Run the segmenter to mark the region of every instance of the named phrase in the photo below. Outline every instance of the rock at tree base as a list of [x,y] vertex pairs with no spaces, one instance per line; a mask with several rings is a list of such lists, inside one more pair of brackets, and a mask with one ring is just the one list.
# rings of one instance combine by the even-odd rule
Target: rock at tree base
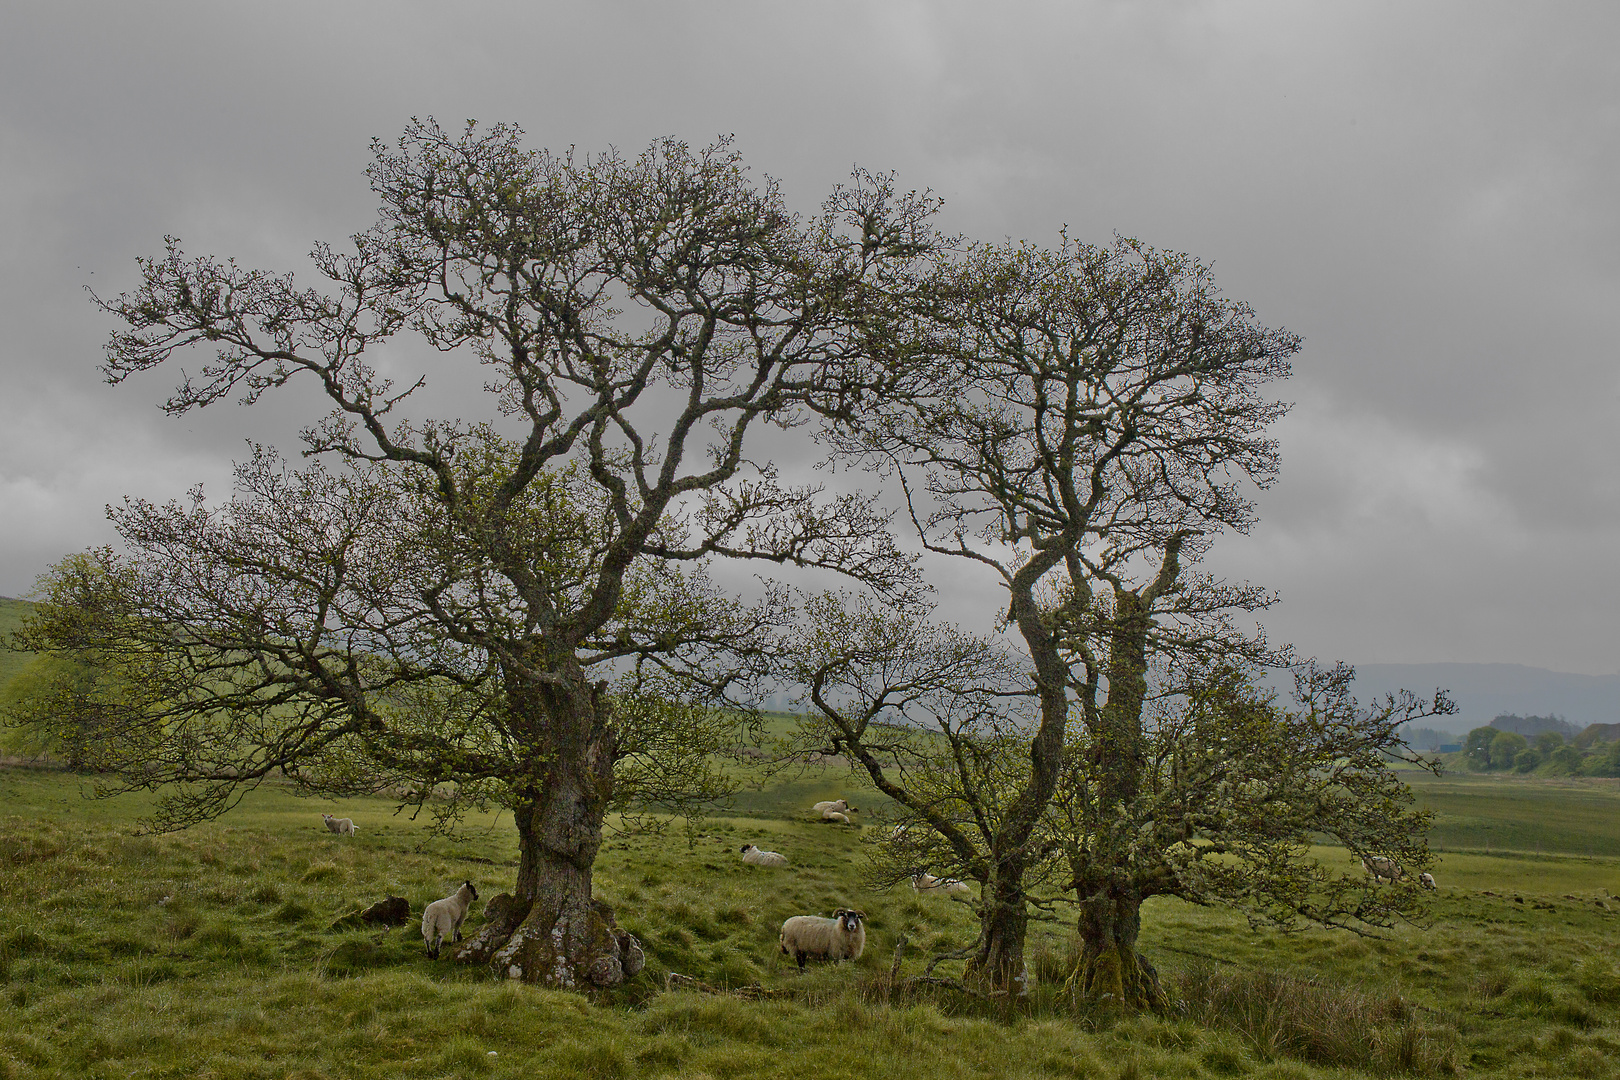
[[502,977],[567,989],[610,988],[639,973],[645,966],[645,955],[636,937],[617,925],[611,907],[595,899],[584,910],[565,910],[547,926],[542,913],[531,904],[502,893],[491,900],[485,911],[490,921],[456,951],[458,962],[487,963]]

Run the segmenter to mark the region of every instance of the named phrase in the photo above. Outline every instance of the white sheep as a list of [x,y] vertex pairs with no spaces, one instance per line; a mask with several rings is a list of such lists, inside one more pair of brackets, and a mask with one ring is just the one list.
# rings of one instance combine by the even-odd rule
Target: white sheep
[[465,881],[455,893],[445,898],[434,901],[425,907],[421,925],[428,956],[433,959],[438,959],[441,943],[447,939],[457,942],[461,941],[461,926],[473,901],[477,900],[477,891],[470,881]]
[[836,823],[851,824],[850,820],[846,814],[835,810],[830,809],[822,811],[822,821],[825,823]]
[[1437,888],[1435,880],[1432,873],[1426,871],[1420,874],[1419,879],[1420,884],[1424,889],[1433,890]]
[[339,819],[330,814],[322,813],[323,821],[330,832],[340,835],[354,836],[357,831],[352,819],[344,818]]
[[955,879],[942,879],[926,873],[917,873],[911,879],[911,886],[915,894],[921,895],[926,892],[935,892],[947,894],[958,893],[971,895],[971,889],[966,883]]
[[1372,855],[1362,857],[1362,865],[1366,873],[1374,878],[1376,884],[1386,878],[1392,882],[1399,881],[1403,875],[1402,869],[1397,862],[1385,856]]
[[813,812],[825,814],[829,810],[841,813],[858,812],[858,809],[848,804],[847,800],[842,798],[838,800],[817,802],[812,808]]
[[788,860],[780,853],[762,850],[751,844],[741,846],[742,861],[746,864],[768,867],[779,867],[787,865]]
[[827,959],[834,962],[859,959],[864,949],[866,935],[863,923],[864,912],[838,909],[832,918],[804,915],[790,917],[783,923],[779,939],[781,953],[793,956],[802,972],[807,958]]

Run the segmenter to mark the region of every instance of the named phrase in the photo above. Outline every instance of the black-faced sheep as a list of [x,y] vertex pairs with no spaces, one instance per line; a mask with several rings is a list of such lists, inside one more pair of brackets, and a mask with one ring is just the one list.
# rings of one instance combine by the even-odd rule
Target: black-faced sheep
[[1394,860],[1384,856],[1373,855],[1363,857],[1361,861],[1365,872],[1373,878],[1376,884],[1386,878],[1392,882],[1398,881],[1403,875],[1401,867]]
[[824,813],[830,810],[841,813],[858,812],[858,808],[851,806],[844,798],[839,800],[819,802],[813,805],[812,810],[817,813]]
[[953,894],[951,893],[971,894],[971,889],[966,883],[955,879],[943,879],[924,873],[918,873],[911,878],[911,886],[915,894],[932,893]]
[[477,898],[476,889],[470,881],[465,881],[456,892],[445,898],[434,901],[426,906],[422,920],[422,931],[429,958],[438,959],[441,943],[447,939],[457,943],[461,940],[461,926],[473,901]]
[[768,867],[779,867],[787,865],[787,859],[779,853],[762,850],[751,844],[746,844],[739,849],[742,855],[742,861],[746,864]]
[[825,959],[835,962],[858,959],[863,952],[866,938],[863,912],[839,908],[832,918],[804,915],[790,917],[783,923],[779,940],[782,953],[793,956],[802,972],[808,958]]
[[352,819],[344,818],[339,819],[330,814],[322,813],[323,821],[330,832],[340,835],[354,836],[357,831]]
[[1422,888],[1429,890],[1433,890],[1437,888],[1435,880],[1432,873],[1425,871],[1419,875],[1419,882]]

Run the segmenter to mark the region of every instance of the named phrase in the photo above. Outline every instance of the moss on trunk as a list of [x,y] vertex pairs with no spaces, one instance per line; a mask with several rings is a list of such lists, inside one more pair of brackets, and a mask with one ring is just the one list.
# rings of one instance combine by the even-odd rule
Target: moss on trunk
[[1082,948],[1078,965],[1070,980],[1073,990],[1077,995],[1096,1000],[1111,1000],[1131,1009],[1161,1010],[1168,1004],[1155,969],[1136,949],[1140,925],[1141,895],[1133,890],[1106,888],[1092,894],[1082,905],[1078,925]]

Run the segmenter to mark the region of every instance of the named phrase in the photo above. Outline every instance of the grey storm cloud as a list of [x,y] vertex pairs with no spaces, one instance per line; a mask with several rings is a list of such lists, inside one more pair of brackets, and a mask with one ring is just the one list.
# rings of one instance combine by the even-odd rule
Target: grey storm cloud
[[[1608,4],[971,3],[221,4],[11,3],[0,18],[0,594],[19,595],[62,554],[113,538],[102,507],[123,497],[173,498],[198,483],[222,495],[248,438],[289,446],[316,404],[295,392],[246,411],[226,405],[174,419],[157,411],[175,371],[105,386],[96,367],[110,326],[83,290],[112,295],[135,284],[135,256],[157,254],[165,234],[251,266],[300,271],[312,241],[341,239],[375,219],[364,175],[372,138],[393,139],[412,115],[518,122],[538,147],[635,151],[662,134],[705,143],[724,133],[805,212],[859,163],[944,197],[944,227],[981,239],[1132,236],[1209,260],[1225,290],[1306,339],[1283,395],[1298,404],[1279,428],[1284,478],[1259,496],[1260,524],[1217,545],[1210,567],[1278,590],[1266,627],[1304,652],[1366,663],[1508,661],[1592,674],[1614,672],[1620,596],[1620,369],[1610,325],[1620,295],[1620,66],[1612,62],[1620,9]],[[997,602],[993,584],[961,581],[942,596],[950,615],[982,620]],[[440,379],[433,404],[474,407],[466,383]]]

